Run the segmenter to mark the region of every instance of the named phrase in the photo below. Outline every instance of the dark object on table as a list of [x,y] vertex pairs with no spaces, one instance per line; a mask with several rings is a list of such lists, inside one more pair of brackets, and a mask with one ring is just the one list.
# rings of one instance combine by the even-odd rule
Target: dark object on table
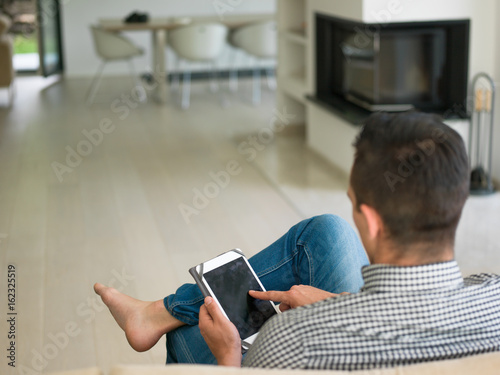
[[142,13],[135,11],[127,16],[124,21],[126,23],[144,23],[148,22],[149,18],[149,15],[146,13]]

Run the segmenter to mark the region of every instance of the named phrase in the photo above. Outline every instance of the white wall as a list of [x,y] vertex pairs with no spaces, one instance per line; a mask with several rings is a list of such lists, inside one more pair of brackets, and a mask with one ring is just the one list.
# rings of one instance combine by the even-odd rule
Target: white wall
[[[99,62],[94,50],[89,29],[89,25],[96,23],[99,18],[123,18],[134,10],[147,12],[153,17],[198,16],[219,16],[222,9],[227,9],[226,15],[248,13],[254,14],[275,12],[275,0],[144,0],[140,2],[131,0],[62,0],[63,45],[65,58],[65,71],[67,76],[90,76],[94,74]],[[133,61],[138,72],[147,70],[150,64],[151,56],[151,40],[150,33],[145,31],[127,33],[127,35],[138,44],[146,48],[146,55]],[[119,74],[128,72],[127,65],[115,63],[106,70],[107,74]],[[222,62],[222,66],[228,66],[227,59]]]

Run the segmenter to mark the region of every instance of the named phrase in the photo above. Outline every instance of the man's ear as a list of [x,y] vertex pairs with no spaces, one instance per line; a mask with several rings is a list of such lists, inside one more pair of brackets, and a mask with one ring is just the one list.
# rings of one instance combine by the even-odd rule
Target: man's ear
[[365,204],[360,204],[360,210],[365,218],[369,237],[374,240],[382,231],[383,229],[383,223],[381,218],[377,211],[372,207]]

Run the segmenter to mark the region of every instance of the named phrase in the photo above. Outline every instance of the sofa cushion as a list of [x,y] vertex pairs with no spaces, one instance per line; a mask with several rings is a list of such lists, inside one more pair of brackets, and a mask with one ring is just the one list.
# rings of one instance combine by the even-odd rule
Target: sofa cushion
[[430,375],[468,375],[472,374],[485,375],[498,375],[500,372],[500,352],[495,352],[451,360],[438,361],[388,369],[380,369],[350,372],[334,371],[304,370],[276,370],[245,368],[241,369],[217,366],[199,365],[122,365],[113,367],[111,371],[111,375],[227,375],[231,374],[246,375],[256,375],[268,373],[274,375],[282,375],[286,374],[301,375],[311,375],[320,373],[330,375],[344,375],[349,373],[353,373],[357,375],[419,375],[423,374]]

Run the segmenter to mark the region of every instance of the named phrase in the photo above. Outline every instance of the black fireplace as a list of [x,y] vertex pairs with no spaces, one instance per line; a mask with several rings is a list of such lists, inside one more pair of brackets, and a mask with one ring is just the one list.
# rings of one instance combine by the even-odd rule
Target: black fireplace
[[446,117],[465,116],[468,76],[469,36],[470,20],[464,20],[376,24],[366,24],[320,14],[316,14],[316,82],[317,91],[314,100],[343,113],[353,122],[360,120],[373,111],[403,111],[413,109],[438,113]]

